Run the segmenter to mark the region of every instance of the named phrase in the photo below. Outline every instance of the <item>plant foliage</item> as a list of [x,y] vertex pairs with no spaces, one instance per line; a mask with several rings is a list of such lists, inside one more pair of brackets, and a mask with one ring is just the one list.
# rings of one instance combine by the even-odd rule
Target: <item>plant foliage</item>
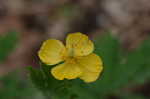
[[[37,88],[43,92],[47,98],[51,97],[51,99],[84,99],[82,98],[91,99],[97,99],[102,98],[102,99],[106,98],[105,96],[109,94],[116,93],[121,89],[129,84],[129,83],[134,84],[140,84],[145,82],[150,76],[150,71],[149,73],[150,67],[150,60],[149,62],[150,57],[149,53],[150,49],[150,39],[146,40],[140,47],[131,52],[126,53],[121,49],[119,41],[116,38],[109,34],[102,36],[102,38],[95,39],[95,49],[96,47],[95,53],[102,57],[102,58],[104,65],[104,69],[103,73],[99,79],[95,82],[90,84],[87,84],[83,82],[78,79],[74,80],[65,80],[61,81],[57,80],[51,75],[50,71],[53,66],[48,66],[44,64],[41,64],[40,69],[36,69],[31,67],[29,68],[30,72],[30,76],[36,88]],[[132,95],[127,95],[123,97],[131,96]],[[124,93],[119,93],[122,94]]]
[[3,36],[0,36],[0,62],[4,61],[6,58],[15,47],[16,44],[18,39],[18,36],[16,32],[10,32],[5,35]]

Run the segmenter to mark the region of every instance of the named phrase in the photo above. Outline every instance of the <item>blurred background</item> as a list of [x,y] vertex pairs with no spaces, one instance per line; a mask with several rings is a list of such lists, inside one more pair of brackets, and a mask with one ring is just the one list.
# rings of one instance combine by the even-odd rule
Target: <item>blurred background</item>
[[[61,40],[64,40],[68,33],[81,32],[87,34],[93,40],[103,37],[108,31],[111,31],[111,35],[115,37],[120,43],[121,47],[124,51],[126,53],[133,51],[139,47],[143,42],[149,38],[150,28],[150,0],[0,0],[0,63],[0,99],[28,99],[32,98],[37,99],[44,99],[43,95],[30,84],[28,80],[28,73],[25,68],[29,66],[39,67],[39,61],[37,56],[37,52],[39,49],[43,41],[49,38],[53,38]],[[134,93],[139,94],[146,98],[133,97],[135,98],[128,97],[126,99],[150,99],[150,87],[149,76],[145,79],[143,84],[125,86],[124,92],[130,92]],[[118,95],[108,95],[107,99],[124,99],[116,96]],[[145,53],[150,56],[150,53]]]

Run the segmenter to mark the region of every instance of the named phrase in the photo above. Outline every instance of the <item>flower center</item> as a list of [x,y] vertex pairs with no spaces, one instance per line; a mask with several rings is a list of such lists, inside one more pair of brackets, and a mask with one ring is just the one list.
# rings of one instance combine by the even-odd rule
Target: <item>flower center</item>
[[76,63],[76,59],[73,57],[67,57],[66,60],[67,63],[71,64],[75,64]]
[[75,49],[77,46],[77,44],[71,44],[67,49],[69,58],[70,57],[74,57],[75,55]]
[[67,60],[65,61],[72,64],[76,63],[75,52],[73,44],[72,47],[68,48],[67,51],[67,55],[65,60]]

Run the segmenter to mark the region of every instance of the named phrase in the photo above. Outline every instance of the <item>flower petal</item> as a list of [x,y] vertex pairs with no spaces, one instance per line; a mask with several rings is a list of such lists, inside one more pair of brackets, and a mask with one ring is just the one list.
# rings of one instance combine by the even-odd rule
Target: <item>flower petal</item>
[[80,79],[84,80],[86,82],[92,82],[98,79],[99,76],[103,69],[103,66],[102,61],[100,57],[93,53],[87,56],[81,57],[79,57],[77,61],[78,61],[78,62],[81,66],[83,72],[81,76],[80,75]]
[[45,63],[49,65],[53,65],[58,63],[62,61],[63,61],[63,56],[65,56],[65,54],[66,50],[64,45],[58,40],[52,39],[48,39],[50,40],[46,40],[43,44],[38,54],[40,59]]
[[94,48],[94,46],[91,40],[88,39],[88,36],[85,35],[81,33],[72,33],[71,35],[70,33],[67,37],[66,44],[66,46],[69,52],[69,55],[76,56],[84,56],[89,54],[93,52]]
[[64,78],[69,79],[74,79],[80,76],[82,72],[81,73],[81,69],[76,65],[78,64],[73,63],[69,63],[65,62],[65,63],[59,65],[53,68],[52,68],[51,72],[54,77],[59,80],[63,80]]

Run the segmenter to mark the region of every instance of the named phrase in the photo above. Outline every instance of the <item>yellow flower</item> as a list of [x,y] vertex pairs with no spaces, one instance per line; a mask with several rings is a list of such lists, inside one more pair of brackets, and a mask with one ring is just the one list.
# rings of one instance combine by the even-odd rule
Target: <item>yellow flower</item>
[[92,53],[94,49],[94,45],[91,40],[88,39],[88,36],[85,35],[81,33],[72,33],[67,36],[66,42],[66,46],[64,46],[62,42],[58,40],[52,39],[50,39],[44,42],[38,54],[42,62],[49,65],[54,65],[64,61],[64,63],[60,64],[55,67],[52,68],[51,72],[54,77],[59,80],[68,79],[72,79],[79,78],[83,80],[88,83],[88,82],[92,82],[98,79],[99,76],[103,69],[103,66],[102,61],[100,57],[93,53]]

